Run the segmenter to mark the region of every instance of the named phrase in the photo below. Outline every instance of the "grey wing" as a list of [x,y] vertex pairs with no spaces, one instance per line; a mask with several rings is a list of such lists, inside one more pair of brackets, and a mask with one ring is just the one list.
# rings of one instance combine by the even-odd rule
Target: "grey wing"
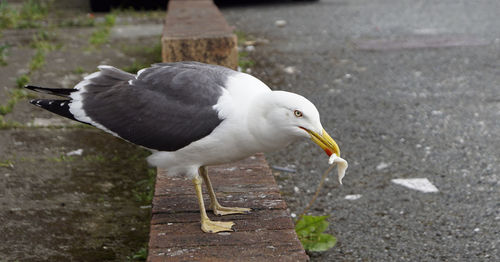
[[93,77],[86,79],[87,83],[83,84],[81,88],[82,110],[95,126],[107,129],[124,139],[147,148],[163,151],[175,151],[210,134],[223,120],[218,117],[218,113],[213,107],[217,102],[222,93],[227,76],[235,71],[225,68],[197,63],[173,63],[171,64],[159,64],[140,71],[137,77],[133,75],[116,75],[120,70],[110,67],[100,67],[101,71]]

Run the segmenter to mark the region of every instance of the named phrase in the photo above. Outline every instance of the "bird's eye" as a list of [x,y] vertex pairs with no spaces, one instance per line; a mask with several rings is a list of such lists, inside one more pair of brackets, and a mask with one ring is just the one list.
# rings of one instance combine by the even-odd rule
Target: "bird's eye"
[[294,110],[294,115],[297,117],[302,117],[303,115],[303,113],[302,112],[298,110]]

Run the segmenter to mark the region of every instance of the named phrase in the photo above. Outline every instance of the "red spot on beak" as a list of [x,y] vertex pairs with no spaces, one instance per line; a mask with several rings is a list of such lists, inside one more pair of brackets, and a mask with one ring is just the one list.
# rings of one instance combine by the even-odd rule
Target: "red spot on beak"
[[328,156],[330,156],[334,153],[329,149],[328,148],[324,149],[324,150]]

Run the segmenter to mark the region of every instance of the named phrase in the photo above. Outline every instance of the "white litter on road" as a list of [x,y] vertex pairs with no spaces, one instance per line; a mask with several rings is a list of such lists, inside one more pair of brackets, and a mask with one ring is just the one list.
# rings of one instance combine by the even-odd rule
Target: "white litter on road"
[[426,178],[410,178],[408,179],[392,179],[391,181],[396,184],[404,186],[408,188],[412,189],[426,193],[438,192],[439,190]]
[[284,27],[287,23],[287,21],[285,20],[276,20],[275,23],[276,26],[280,27]]
[[344,198],[344,199],[349,200],[356,200],[361,198],[363,196],[360,194],[353,194],[351,195],[346,195]]
[[83,149],[76,149],[78,150],[71,151],[66,154],[67,156],[71,156],[76,155],[81,156],[83,152]]
[[285,67],[283,70],[284,72],[288,74],[293,74],[297,72],[295,71],[297,71],[295,67],[291,66],[287,66],[289,67]]
[[376,168],[376,170],[380,170],[379,171],[384,169],[390,166],[392,164],[388,163],[382,162],[378,164]]

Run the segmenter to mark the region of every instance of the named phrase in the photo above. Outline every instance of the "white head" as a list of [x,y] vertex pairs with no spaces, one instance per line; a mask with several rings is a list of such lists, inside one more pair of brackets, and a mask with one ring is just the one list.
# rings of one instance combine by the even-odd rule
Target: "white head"
[[322,148],[323,148],[328,155],[335,154],[340,155],[339,149],[336,143],[327,133],[321,125],[319,113],[315,106],[308,100],[302,96],[293,93],[282,91],[273,91],[260,101],[259,106],[251,114],[259,118],[256,122],[260,124],[256,127],[263,136],[270,137],[277,143],[287,144],[299,138],[304,137],[310,138]]

